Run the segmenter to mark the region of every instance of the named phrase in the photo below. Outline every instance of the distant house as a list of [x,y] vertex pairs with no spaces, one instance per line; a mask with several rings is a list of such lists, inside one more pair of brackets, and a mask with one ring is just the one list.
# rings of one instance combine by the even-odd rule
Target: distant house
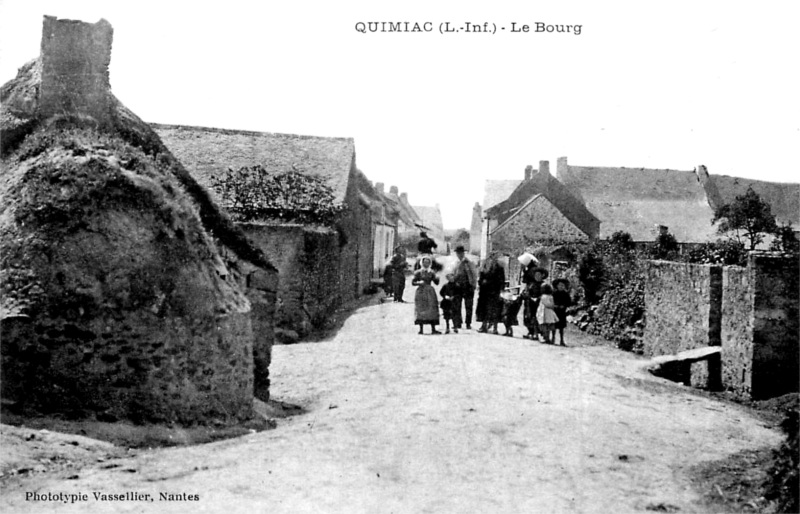
[[395,213],[397,228],[395,242],[393,246],[388,250],[391,252],[395,246],[402,246],[409,250],[415,249],[418,241],[420,232],[430,230],[430,227],[424,223],[420,216],[408,202],[408,196],[406,192],[400,193],[396,186],[391,186],[388,192],[384,192],[384,183],[377,183],[375,187],[378,193],[390,209]]
[[[212,177],[219,177],[227,171],[260,166],[272,175],[294,171],[325,184],[333,194],[333,203],[344,207],[336,219],[324,224],[286,219],[262,219],[240,224],[247,234],[264,252],[278,269],[280,276],[278,295],[277,323],[280,328],[296,330],[301,336],[313,326],[323,323],[341,303],[359,296],[370,280],[374,264],[375,233],[373,214],[377,197],[369,181],[356,167],[354,141],[350,138],[334,138],[229,130],[210,128],[152,124],[162,141],[185,166],[199,183],[206,187],[222,206],[231,208],[212,188]],[[313,208],[315,198],[299,199],[298,208]]]
[[373,268],[372,273],[374,277],[381,277],[384,268],[393,253],[397,238],[399,219],[399,213],[397,207],[383,194],[383,184],[378,182],[375,186],[372,196],[368,198],[372,206],[374,231],[373,240]]
[[601,221],[598,237],[605,240],[618,230],[629,233],[635,242],[653,242],[662,228],[666,227],[679,243],[700,243],[713,241],[718,238],[715,227],[710,224],[714,214],[706,191],[697,172],[664,169],[582,166],[569,165],[565,156],[557,160],[557,179],[567,187]]
[[486,210],[484,216],[490,229],[488,243],[488,251],[497,251],[509,257],[507,269],[511,278],[517,276],[519,271],[515,257],[525,249],[536,245],[549,248],[555,251],[554,243],[585,242],[596,238],[600,229],[600,221],[561,183],[549,173],[549,161],[540,161],[538,172],[533,172],[532,166],[526,169],[526,180],[522,181],[507,199]]
[[[484,195],[482,209],[477,210],[473,207],[473,219],[471,224],[474,228],[476,224],[475,215],[481,216],[479,221],[481,228],[479,237],[473,239],[473,229],[471,229],[471,253],[479,255],[482,260],[488,255],[488,247],[489,233],[491,229],[495,228],[496,224],[492,225],[491,221],[484,214],[487,210],[499,203],[507,199],[511,194],[524,180],[486,180],[484,188]],[[529,179],[531,171],[526,169],[525,180]],[[472,242],[477,240],[477,244]]]
[[473,209],[469,233],[470,237],[469,252],[470,254],[478,256],[480,255],[483,210],[480,203],[476,202]]
[[447,244],[445,241],[445,237],[443,223],[440,208],[438,204],[432,207],[428,206],[413,206],[413,210],[418,214],[423,223],[427,228],[426,232],[430,238],[434,240],[437,245],[435,252],[443,254],[447,254]]
[[541,160],[538,172],[528,174],[529,178],[521,183],[506,200],[486,210],[484,216],[491,221],[490,251],[514,251],[537,242],[550,242],[556,240],[567,242],[587,241],[598,236],[600,229],[600,221],[560,182],[549,173],[549,163]]

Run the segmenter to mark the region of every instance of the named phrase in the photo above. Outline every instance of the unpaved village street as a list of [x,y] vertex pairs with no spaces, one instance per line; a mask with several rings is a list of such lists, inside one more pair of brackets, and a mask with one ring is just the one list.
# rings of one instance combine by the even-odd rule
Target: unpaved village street
[[[273,398],[305,408],[304,413],[278,420],[278,428],[212,444],[144,451],[117,461],[113,468],[102,462],[81,469],[69,480],[64,475],[42,474],[6,487],[0,507],[3,512],[131,512],[404,513],[705,512],[685,472],[694,464],[725,457],[740,450],[777,445],[782,437],[739,407],[694,394],[640,371],[644,359],[603,346],[592,346],[590,338],[570,327],[566,349],[520,339],[521,326],[514,339],[469,331],[448,335],[417,335],[413,323],[413,303],[373,303],[356,311],[330,342],[275,347],[271,369]],[[71,504],[24,501],[26,491],[88,494],[90,500]],[[155,501],[97,502],[91,495],[97,491],[109,494],[132,492],[151,495]],[[159,493],[197,495],[198,501],[158,501]],[[412,302],[415,288],[408,288],[405,300]]]

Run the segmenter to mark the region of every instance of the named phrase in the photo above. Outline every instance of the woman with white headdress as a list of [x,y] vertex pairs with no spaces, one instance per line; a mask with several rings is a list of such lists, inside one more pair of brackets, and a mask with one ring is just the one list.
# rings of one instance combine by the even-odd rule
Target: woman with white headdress
[[411,284],[418,287],[415,296],[415,322],[419,327],[419,334],[423,334],[423,328],[425,324],[431,324],[431,334],[441,334],[435,328],[439,323],[439,311],[438,298],[435,290],[431,283],[439,285],[439,280],[435,273],[431,268],[434,259],[429,255],[423,255],[420,260],[420,269],[416,270]]

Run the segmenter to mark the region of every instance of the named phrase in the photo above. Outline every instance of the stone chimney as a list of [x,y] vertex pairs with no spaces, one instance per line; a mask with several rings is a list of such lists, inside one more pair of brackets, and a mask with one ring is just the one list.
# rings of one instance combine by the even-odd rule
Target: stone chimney
[[539,160],[539,173],[549,174],[549,161],[545,160],[541,160],[540,162]]
[[101,122],[108,121],[111,105],[110,84],[108,67],[110,62],[113,33],[113,28],[104,18],[94,24],[71,20],[60,20],[52,16],[44,16],[41,48],[42,75],[39,96],[40,115],[47,116],[65,114],[90,116]]
[[527,165],[525,169],[524,176],[524,180],[527,181],[531,179],[533,173],[533,169],[532,165]]
[[563,181],[568,175],[569,171],[568,166],[567,157],[559,157],[557,160],[557,173],[556,178]]
[[378,193],[383,194],[384,192],[384,183],[380,182],[378,182],[375,184],[375,188]]
[[400,198],[402,202],[407,203],[408,203],[408,196],[407,192],[404,192],[400,194]]
[[399,191],[397,186],[391,186],[390,189],[390,194],[392,194],[396,196],[398,195]]
[[710,176],[705,165],[698,165],[694,171],[699,181],[703,188],[710,207],[715,210],[723,205],[723,201],[714,181],[710,177]]

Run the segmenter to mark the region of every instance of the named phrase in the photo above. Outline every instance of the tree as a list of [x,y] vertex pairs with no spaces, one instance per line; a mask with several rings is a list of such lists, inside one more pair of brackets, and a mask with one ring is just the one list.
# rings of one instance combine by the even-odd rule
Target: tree
[[675,237],[668,232],[662,232],[656,237],[654,246],[652,248],[651,254],[653,258],[661,260],[676,260],[679,247],[678,243]]
[[777,232],[778,228],[775,218],[771,211],[770,205],[759,196],[750,186],[745,194],[737,196],[732,203],[723,205],[716,209],[712,223],[720,222],[718,229],[718,234],[725,235],[743,244],[747,242],[750,251],[763,241],[766,234],[773,234]]
[[776,251],[780,251],[790,253],[798,253],[800,250],[800,243],[796,237],[794,229],[790,223],[785,223],[778,227],[775,240],[772,243],[770,249]]
[[609,239],[611,246],[618,252],[632,252],[635,248],[635,243],[632,237],[628,232],[622,231],[618,231],[613,233]]

